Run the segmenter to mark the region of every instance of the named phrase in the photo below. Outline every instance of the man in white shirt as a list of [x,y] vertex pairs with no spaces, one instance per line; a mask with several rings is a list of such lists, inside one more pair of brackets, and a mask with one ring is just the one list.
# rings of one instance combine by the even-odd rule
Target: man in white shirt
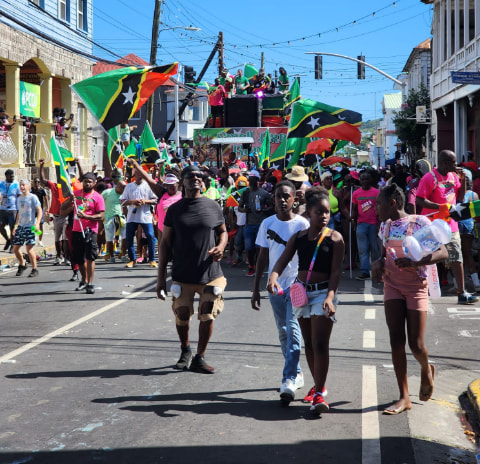
[[152,208],[157,202],[157,197],[140,175],[135,175],[136,168],[132,171],[135,178],[135,182],[128,183],[120,199],[122,206],[126,206],[128,210],[126,225],[126,239],[128,255],[130,260],[126,265],[127,268],[132,268],[136,262],[134,239],[136,233],[139,225],[141,226],[147,240],[150,267],[157,268],[158,265],[155,259],[155,238],[152,220]]

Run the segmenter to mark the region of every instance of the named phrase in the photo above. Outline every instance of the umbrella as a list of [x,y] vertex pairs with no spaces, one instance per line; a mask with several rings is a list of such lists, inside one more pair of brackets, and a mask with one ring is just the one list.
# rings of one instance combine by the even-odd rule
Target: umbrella
[[338,156],[330,156],[330,157],[323,159],[320,164],[324,167],[329,166],[330,166],[336,163],[341,163],[345,164],[350,167],[351,165],[351,159]]
[[239,205],[239,203],[242,193],[249,187],[245,187],[243,188],[235,191],[229,195],[226,201],[226,206],[229,207],[235,207]]
[[309,143],[307,146],[306,154],[321,154],[326,151],[329,151],[332,145],[331,141],[327,139],[320,139]]

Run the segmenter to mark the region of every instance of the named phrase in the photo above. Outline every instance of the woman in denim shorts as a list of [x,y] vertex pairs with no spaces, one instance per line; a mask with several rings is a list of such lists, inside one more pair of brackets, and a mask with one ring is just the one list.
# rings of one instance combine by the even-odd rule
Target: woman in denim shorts
[[[305,192],[307,216],[310,220],[310,227],[305,231],[300,231],[290,238],[283,253],[273,268],[267,287],[270,293],[277,293],[280,289],[277,279],[297,252],[299,262],[297,282],[302,282],[307,291],[308,299],[308,304],[301,307],[293,307],[294,316],[298,319],[304,341],[307,360],[315,385],[305,399],[312,400],[311,410],[317,413],[329,411],[329,404],[325,401],[326,391],[325,386],[329,365],[329,342],[335,316],[336,294],[340,278],[345,249],[344,241],[340,233],[327,228],[330,217],[330,207],[328,191],[322,187],[313,187]],[[317,245],[318,249],[314,260]],[[311,264],[314,258],[313,268]]]

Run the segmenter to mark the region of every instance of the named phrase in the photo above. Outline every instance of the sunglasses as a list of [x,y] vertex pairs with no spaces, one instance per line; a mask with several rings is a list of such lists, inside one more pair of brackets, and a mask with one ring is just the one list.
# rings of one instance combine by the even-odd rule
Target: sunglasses
[[186,180],[187,179],[191,179],[196,178],[201,179],[203,178],[203,174],[200,172],[192,172],[185,175]]

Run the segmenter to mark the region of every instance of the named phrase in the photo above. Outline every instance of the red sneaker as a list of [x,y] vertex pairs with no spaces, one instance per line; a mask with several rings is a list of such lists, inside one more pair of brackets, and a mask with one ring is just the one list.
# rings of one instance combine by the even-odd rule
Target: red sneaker
[[314,395],[314,397],[312,405],[310,408],[310,410],[320,414],[323,412],[328,412],[329,410],[329,406],[328,404],[320,393],[316,392]]
[[251,277],[255,276],[255,268],[253,267],[254,268],[249,268],[248,273],[247,271],[246,276],[253,276]]
[[[313,386],[306,395],[303,400],[304,403],[313,403],[314,396],[316,389],[315,391],[315,386]],[[325,386],[324,387],[322,391],[322,396],[327,396],[328,392]]]

